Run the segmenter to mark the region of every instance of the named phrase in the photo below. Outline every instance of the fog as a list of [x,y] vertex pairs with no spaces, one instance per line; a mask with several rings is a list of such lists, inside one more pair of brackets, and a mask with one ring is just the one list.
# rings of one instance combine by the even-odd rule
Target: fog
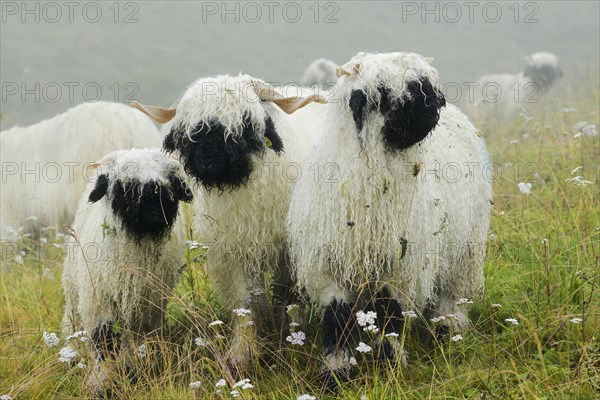
[[149,104],[170,105],[191,82],[200,77],[215,74],[244,72],[274,83],[297,82],[308,64],[316,58],[325,57],[342,64],[359,51],[376,52],[406,51],[431,56],[443,82],[472,82],[485,73],[515,73],[523,68],[525,55],[538,51],[549,51],[559,56],[567,80],[583,68],[599,69],[599,1],[480,2],[295,2],[198,2],[190,1],[112,2],[19,2],[3,1],[0,47],[2,129],[15,125],[27,125],[52,116],[84,101],[108,100],[122,102],[136,99]]

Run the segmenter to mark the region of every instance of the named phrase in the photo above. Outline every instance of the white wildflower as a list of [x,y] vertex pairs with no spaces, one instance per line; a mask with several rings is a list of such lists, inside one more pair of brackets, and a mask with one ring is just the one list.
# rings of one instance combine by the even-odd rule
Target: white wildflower
[[363,327],[363,331],[368,332],[377,333],[379,332],[379,328],[375,325],[370,325],[364,328]]
[[81,330],[81,331],[74,332],[74,333],[70,335],[65,339],[68,341],[72,339],[79,338],[81,342],[85,342],[87,341],[87,337],[85,336],[87,332],[85,330]]
[[193,389],[199,389],[201,385],[201,381],[194,381],[190,383],[190,388]]
[[145,358],[147,355],[147,348],[145,344],[141,344],[137,349],[138,354],[141,358]]
[[590,124],[589,125],[587,121],[583,121],[576,124],[572,127],[573,133],[576,133],[575,137],[578,137],[582,135],[593,137],[593,136],[597,136],[598,134],[596,130],[596,126],[594,124]]
[[185,242],[189,249],[192,250],[196,249],[200,247],[199,243],[196,241],[187,241]]
[[56,333],[49,333],[45,331],[43,333],[43,338],[47,346],[50,348],[56,347],[59,344],[60,340],[57,335]]
[[460,298],[456,303],[456,305],[473,304],[473,301],[468,299],[469,298]]
[[246,327],[252,326],[254,325],[254,321],[252,320],[248,321],[243,325]]
[[234,309],[233,311],[236,315],[240,317],[244,317],[249,315],[251,314],[251,310],[243,308],[237,308],[239,309]]
[[357,361],[354,357],[350,357],[349,362],[349,363],[351,366],[355,366],[357,365]]
[[502,305],[497,303],[495,303],[490,306],[494,309],[498,309],[502,307]]
[[375,324],[375,320],[377,316],[376,312],[371,311],[367,311],[366,313],[362,311],[360,311],[356,314],[357,322],[359,325],[365,327],[363,326],[371,325]]
[[581,165],[577,167],[571,171],[571,174],[574,175],[583,168],[582,167]]
[[580,318],[574,318],[570,320],[571,323],[576,324],[580,324],[583,320]]
[[233,389],[238,388],[238,387],[242,389],[250,389],[254,387],[250,382],[250,379],[244,379],[242,380],[237,382],[233,385]]
[[506,317],[505,322],[518,326],[519,324],[518,320],[513,318],[507,318]]
[[240,392],[237,390],[232,390],[230,393],[233,398],[238,397],[240,396]]
[[456,335],[451,338],[453,340],[451,341],[457,342],[463,340],[463,336],[459,334]]
[[307,394],[302,394],[297,397],[297,400],[317,400],[317,397]]
[[417,316],[417,315],[414,311],[410,310],[408,311],[403,311],[402,314],[403,317],[412,318],[416,318]]
[[2,395],[0,396],[0,400],[12,400],[12,398],[7,394]]
[[444,316],[440,316],[436,317],[429,320],[434,323],[440,322],[446,319],[446,317]]
[[204,347],[209,345],[210,343],[210,342],[202,338],[198,337],[196,338],[195,338],[194,342],[197,347]]
[[216,382],[215,387],[222,387],[227,385],[227,383],[225,379],[220,379],[220,380]]
[[359,342],[359,344],[356,348],[356,350],[362,353],[367,353],[371,352],[372,348],[372,347],[368,345],[363,342]]
[[399,334],[394,332],[390,332],[390,333],[383,335],[386,337],[391,338],[391,337],[395,338],[399,337]]
[[45,278],[49,280],[53,280],[54,278],[54,273],[49,268],[45,268],[43,272],[44,279]]
[[526,195],[530,194],[532,188],[532,184],[530,183],[526,183],[520,182],[518,185],[518,187],[521,192],[522,193]]
[[565,180],[565,182],[571,182],[578,186],[586,186],[591,184],[594,182],[587,180],[584,179],[580,176],[576,176],[572,178],[570,178]]
[[293,310],[299,308],[299,305],[295,304],[291,304],[287,306],[286,307],[286,312],[289,313]]
[[215,326],[222,325],[224,322],[220,320],[216,320],[212,322],[207,326],[211,327]]
[[63,363],[67,363],[73,361],[78,355],[78,353],[70,346],[64,346],[59,352],[59,357],[58,361]]
[[18,264],[23,265],[24,263],[24,257],[21,255],[17,255],[16,257],[15,255],[15,260]]
[[293,332],[288,336],[286,338],[287,341],[294,345],[300,345],[300,346],[304,345],[304,341],[306,338],[305,332],[299,331],[297,332]]
[[301,326],[299,325],[301,324],[296,322],[293,322],[289,323],[289,326],[293,328]]

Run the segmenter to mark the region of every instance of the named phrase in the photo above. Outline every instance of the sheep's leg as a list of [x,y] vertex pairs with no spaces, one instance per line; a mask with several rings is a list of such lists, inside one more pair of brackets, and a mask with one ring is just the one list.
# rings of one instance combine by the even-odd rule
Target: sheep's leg
[[469,328],[470,324],[467,313],[467,308],[458,304],[459,296],[453,294],[448,291],[443,291],[438,294],[438,298],[433,308],[433,317],[445,317],[440,326],[442,327],[440,333],[444,334],[451,330],[452,332],[463,331]]
[[407,363],[405,351],[401,340],[404,324],[404,319],[402,315],[402,308],[399,302],[392,295],[387,287],[385,287],[376,293],[374,305],[375,311],[377,314],[377,321],[384,335],[390,335],[382,337],[380,334],[376,340],[376,344],[379,349],[379,357],[398,361],[405,365]]
[[322,317],[323,334],[323,350],[327,372],[345,372],[349,370],[351,366],[350,360],[352,355],[349,347],[349,343],[355,323],[351,307],[347,300],[348,296],[346,296],[335,287],[331,287],[323,292],[331,294],[328,296],[323,296],[320,303],[326,307]]

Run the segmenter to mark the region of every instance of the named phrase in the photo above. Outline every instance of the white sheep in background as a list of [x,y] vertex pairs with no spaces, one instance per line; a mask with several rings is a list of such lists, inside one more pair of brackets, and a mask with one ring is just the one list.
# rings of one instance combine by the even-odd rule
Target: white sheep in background
[[304,72],[303,77],[300,84],[305,87],[310,87],[317,86],[323,89],[328,89],[334,86],[337,80],[336,72],[338,65],[329,59],[319,58],[311,63]]
[[311,103],[325,101],[308,89],[282,88],[286,98],[264,82],[246,75],[233,76],[216,76],[198,80],[185,91],[175,108],[168,110],[137,105],[141,110],[154,117],[157,122],[165,123],[174,117],[172,130],[165,139],[164,150],[177,153],[187,173],[193,177],[201,187],[196,195],[198,205],[197,226],[199,238],[210,247],[206,265],[213,283],[228,309],[249,309],[253,312],[249,318],[255,322],[254,329],[244,334],[244,320],[237,317],[233,324],[234,340],[230,357],[235,364],[246,364],[251,358],[251,344],[257,332],[265,333],[268,321],[274,317],[266,301],[267,282],[275,281],[274,296],[281,300],[289,282],[289,273],[286,261],[285,230],[285,219],[293,186],[299,173],[310,173],[297,168],[310,152],[317,133],[321,132],[325,106]]
[[558,59],[554,54],[546,52],[539,52],[526,57],[527,65],[523,72],[516,74],[503,74],[485,75],[478,80],[475,92],[475,113],[482,118],[493,117],[502,119],[510,116],[520,109],[523,105],[539,102],[541,97],[563,74],[558,64]]
[[[334,162],[338,171],[326,181],[304,174],[295,186],[288,214],[288,223],[292,265],[300,285],[323,310],[324,348],[327,369],[343,370],[349,367],[350,353],[347,340],[356,309],[364,308],[378,311],[376,322],[382,333],[401,333],[402,310],[432,310],[435,315],[455,314],[457,326],[467,325],[467,316],[457,304],[459,298],[475,296],[482,290],[484,251],[490,216],[491,183],[486,174],[489,160],[484,141],[470,122],[455,106],[447,105],[439,90],[437,72],[421,55],[405,53],[375,54],[360,53],[339,70],[343,75],[335,88],[341,101],[329,103],[324,131],[304,165],[324,166]],[[388,356],[400,358],[404,352],[386,340],[379,342]]]
[[31,217],[36,217],[41,225],[61,227],[72,222],[80,198],[88,181],[86,166],[113,151],[135,147],[160,146],[162,138],[152,121],[126,105],[104,102],[97,102],[78,105],[52,118],[27,127],[14,127],[0,133],[0,144],[2,164],[2,189],[0,193],[0,234],[9,227],[16,229],[25,225],[26,220]]
[[63,320],[63,335],[72,334],[75,330],[84,329],[92,338],[91,349],[96,358],[96,363],[88,381],[89,385],[102,392],[107,389],[108,378],[107,367],[102,361],[119,346],[117,358],[129,363],[143,335],[161,330],[167,300],[175,284],[179,269],[183,263],[184,223],[179,211],[179,201],[191,202],[192,192],[185,182],[185,175],[180,164],[157,149],[133,149],[110,153],[97,163],[97,177],[89,183],[80,201],[72,230],[74,237],[66,243],[68,253],[65,261],[62,282],[65,295],[65,308]]

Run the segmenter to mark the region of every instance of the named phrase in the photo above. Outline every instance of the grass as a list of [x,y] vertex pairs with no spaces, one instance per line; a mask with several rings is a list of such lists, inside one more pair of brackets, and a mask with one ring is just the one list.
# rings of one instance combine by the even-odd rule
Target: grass
[[[409,367],[374,364],[368,356],[360,358],[356,375],[332,393],[325,390],[317,378],[320,366],[319,331],[309,330],[305,346],[286,344],[262,349],[268,360],[256,361],[250,371],[235,371],[224,362],[229,339],[213,339],[208,347],[197,347],[193,342],[196,337],[213,338],[219,333],[228,334],[226,326],[208,327],[209,322],[219,318],[227,322],[234,316],[219,307],[204,271],[202,248],[188,250],[181,282],[171,297],[165,336],[147,343],[147,358],[141,359],[137,383],[119,375],[117,398],[130,399],[227,399],[233,383],[248,377],[255,388],[240,391],[243,399],[295,399],[304,392],[322,399],[330,398],[349,399],[593,399],[600,393],[600,305],[598,292],[600,245],[600,137],[574,137],[571,126],[583,120],[598,126],[599,95],[597,71],[589,74],[586,90],[578,90],[564,83],[553,92],[569,94],[529,109],[530,122],[519,116],[501,124],[491,124],[482,128],[496,168],[492,222],[486,262],[486,292],[469,307],[473,324],[460,341],[426,341],[416,330],[406,329],[402,337],[409,352]],[[26,253],[22,264],[4,247],[0,277],[0,394],[9,394],[13,399],[80,398],[88,395],[84,386],[86,370],[58,362],[58,347],[48,349],[42,338],[42,331],[58,332],[64,302],[60,282],[62,250],[40,259],[35,250],[41,242],[22,236],[18,244]],[[579,175],[594,183],[583,187],[567,180]],[[531,194],[521,194],[516,184],[531,181]],[[229,385],[220,393],[216,393],[215,382],[223,377]],[[86,357],[85,347],[75,339],[72,344]],[[200,389],[190,389],[191,381],[202,381]],[[412,320],[413,325],[432,325],[429,321]],[[48,231],[48,242],[62,241]],[[518,326],[505,321],[506,317],[518,319]],[[576,112],[561,112],[561,108],[576,108]],[[582,318],[581,324],[569,322],[574,318]],[[150,367],[158,363],[161,373]]]

